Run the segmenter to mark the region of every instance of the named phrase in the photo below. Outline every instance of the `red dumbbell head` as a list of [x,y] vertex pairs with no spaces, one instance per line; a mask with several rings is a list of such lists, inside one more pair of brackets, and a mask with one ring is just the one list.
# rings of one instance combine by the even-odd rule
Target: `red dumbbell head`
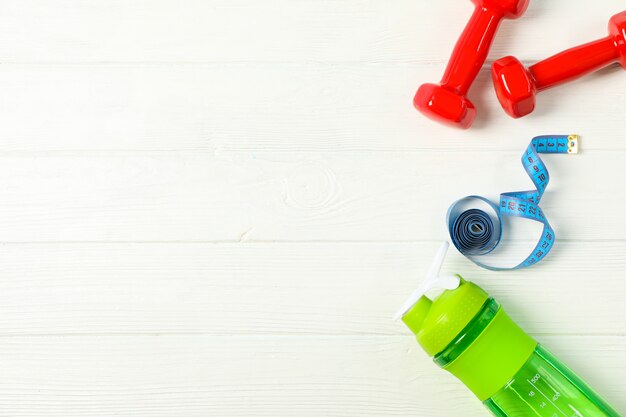
[[492,67],[492,77],[497,96],[504,110],[511,116],[515,118],[520,118],[530,113],[534,110],[536,101],[536,90],[535,85],[530,74],[520,61],[514,57],[510,56],[495,61]]
[[529,6],[530,0],[472,0],[473,3],[480,7],[484,7],[489,8],[500,10],[505,18],[510,19],[516,19],[522,16],[525,12]]
[[470,127],[476,115],[476,110],[473,104],[465,97],[456,92],[446,88],[437,84],[422,84],[418,90],[414,98],[414,106],[425,115],[434,120],[455,126],[465,129]]
[[609,23],[609,33],[613,38],[615,42],[616,47],[620,54],[620,62],[622,66],[626,69],[626,10],[612,17]]

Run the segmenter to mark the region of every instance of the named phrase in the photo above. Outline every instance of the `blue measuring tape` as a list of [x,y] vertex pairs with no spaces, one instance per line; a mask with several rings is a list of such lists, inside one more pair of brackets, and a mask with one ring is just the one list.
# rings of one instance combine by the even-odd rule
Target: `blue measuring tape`
[[[447,221],[452,244],[467,258],[479,266],[491,270],[508,270],[529,267],[541,261],[551,250],[555,241],[555,234],[539,205],[550,179],[548,171],[539,154],[574,154],[578,152],[578,135],[566,135],[548,136],[534,137],[521,158],[522,165],[534,184],[536,190],[504,193],[500,195],[499,207],[482,196],[469,196],[455,202],[448,210]],[[496,267],[485,264],[477,259],[494,251],[500,242],[502,234],[502,216],[519,217],[543,223],[543,231],[538,243],[524,261],[513,267]]]

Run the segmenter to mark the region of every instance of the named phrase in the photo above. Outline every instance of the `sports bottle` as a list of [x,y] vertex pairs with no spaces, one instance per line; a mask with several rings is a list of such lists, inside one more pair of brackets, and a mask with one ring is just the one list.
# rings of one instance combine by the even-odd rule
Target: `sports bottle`
[[[415,334],[418,342],[438,366],[454,375],[469,388],[496,417],[621,417],[574,373],[512,321],[499,303],[478,286],[458,276],[438,276],[448,245],[443,244],[424,284],[407,301],[398,315]],[[444,291],[437,296],[430,298],[424,295],[435,290]]]

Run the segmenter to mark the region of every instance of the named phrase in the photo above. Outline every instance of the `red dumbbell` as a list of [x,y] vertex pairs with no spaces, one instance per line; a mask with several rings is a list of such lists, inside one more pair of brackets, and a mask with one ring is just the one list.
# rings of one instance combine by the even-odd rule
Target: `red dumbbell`
[[535,99],[537,92],[577,78],[613,63],[618,62],[626,69],[626,10],[612,17],[609,23],[609,36],[605,38],[567,50],[535,64],[526,69],[516,58],[509,56],[495,61],[492,67],[492,75],[495,88],[499,100],[506,113],[515,118],[522,117],[532,112],[535,107]]
[[512,19],[519,18],[526,10],[530,0],[472,0],[476,7],[474,12],[457,43],[440,84],[423,84],[418,90],[414,100],[414,106],[425,115],[435,120],[465,128],[470,127],[476,115],[475,107],[465,96],[483,65],[485,61],[499,24],[503,18]]

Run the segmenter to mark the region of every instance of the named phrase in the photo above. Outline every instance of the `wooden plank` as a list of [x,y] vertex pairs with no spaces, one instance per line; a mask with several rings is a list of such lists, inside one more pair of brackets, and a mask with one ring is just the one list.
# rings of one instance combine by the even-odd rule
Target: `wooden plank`
[[[363,241],[390,241],[439,240],[446,236],[444,222],[447,206],[462,195],[477,194],[497,198],[497,193],[528,188],[530,183],[519,162],[520,152],[483,155],[479,152],[439,153],[373,153],[330,154],[230,153],[217,150],[213,152],[147,153],[7,154],[0,158],[0,228],[3,242],[102,241]],[[624,152],[589,152],[582,156],[547,156],[553,182],[541,204],[561,238],[583,240],[623,239],[626,230],[621,207],[615,203],[612,177],[623,168]],[[531,241],[536,234],[521,233],[518,238]]]
[[[396,310],[423,278],[438,247],[438,242],[420,243],[192,244],[7,244],[0,246],[0,336],[62,334],[202,334],[219,335],[238,334],[261,335],[395,335],[408,333],[404,325],[390,320]],[[626,249],[625,242],[561,242],[548,259],[532,270],[494,273],[478,268],[454,251],[449,254],[445,272],[463,274],[466,279],[476,282],[496,298],[523,327],[534,334],[571,334],[622,335],[626,322],[622,288]]]
[[[5,338],[0,345],[0,362],[4,383],[0,385],[0,415],[39,417],[48,416],[85,417],[111,415],[151,417],[176,415],[181,417],[208,416],[232,417],[255,416],[395,416],[420,415],[436,417],[488,415],[481,404],[452,376],[438,369],[425,356],[412,337],[306,338],[207,337],[201,336],[180,337],[148,336],[144,337],[49,337]],[[543,337],[543,342],[574,369],[621,412],[626,408],[624,396],[626,364],[622,359],[626,343],[625,337],[576,337]]]
[[[178,150],[232,152],[344,152],[357,151],[416,152],[426,150],[495,152],[505,150],[521,153],[534,135],[558,133],[579,133],[585,138],[581,148],[588,150],[625,150],[626,144],[620,137],[626,128],[623,112],[626,101],[626,79],[617,67],[562,88],[541,93],[535,113],[520,122],[507,117],[497,102],[488,72],[483,72],[470,95],[480,112],[473,130],[461,131],[436,124],[417,113],[411,103],[417,86],[424,81],[437,79],[442,68],[431,65],[368,65],[303,63],[286,65],[269,64],[189,65],[3,65],[0,69],[0,91],[4,99],[0,102],[0,152],[27,151],[87,151],[100,150],[163,151]],[[589,117],[591,109],[602,118]]]
[[[355,0],[325,1],[314,0],[257,2],[246,0],[188,0],[183,3],[172,0],[111,0],[104,2],[85,0],[23,0],[18,2],[3,1],[0,22],[0,61],[7,62],[259,62],[321,61],[326,62],[406,62],[427,61],[441,63],[446,61],[455,42],[472,13],[473,6],[469,1],[443,0],[432,2],[397,0],[392,3]],[[539,59],[571,46],[604,36],[609,16],[623,9],[623,2],[616,0],[583,1],[555,0],[549,2],[533,1],[527,13],[521,20],[504,22],[493,47],[492,58],[515,53],[525,59]]]

